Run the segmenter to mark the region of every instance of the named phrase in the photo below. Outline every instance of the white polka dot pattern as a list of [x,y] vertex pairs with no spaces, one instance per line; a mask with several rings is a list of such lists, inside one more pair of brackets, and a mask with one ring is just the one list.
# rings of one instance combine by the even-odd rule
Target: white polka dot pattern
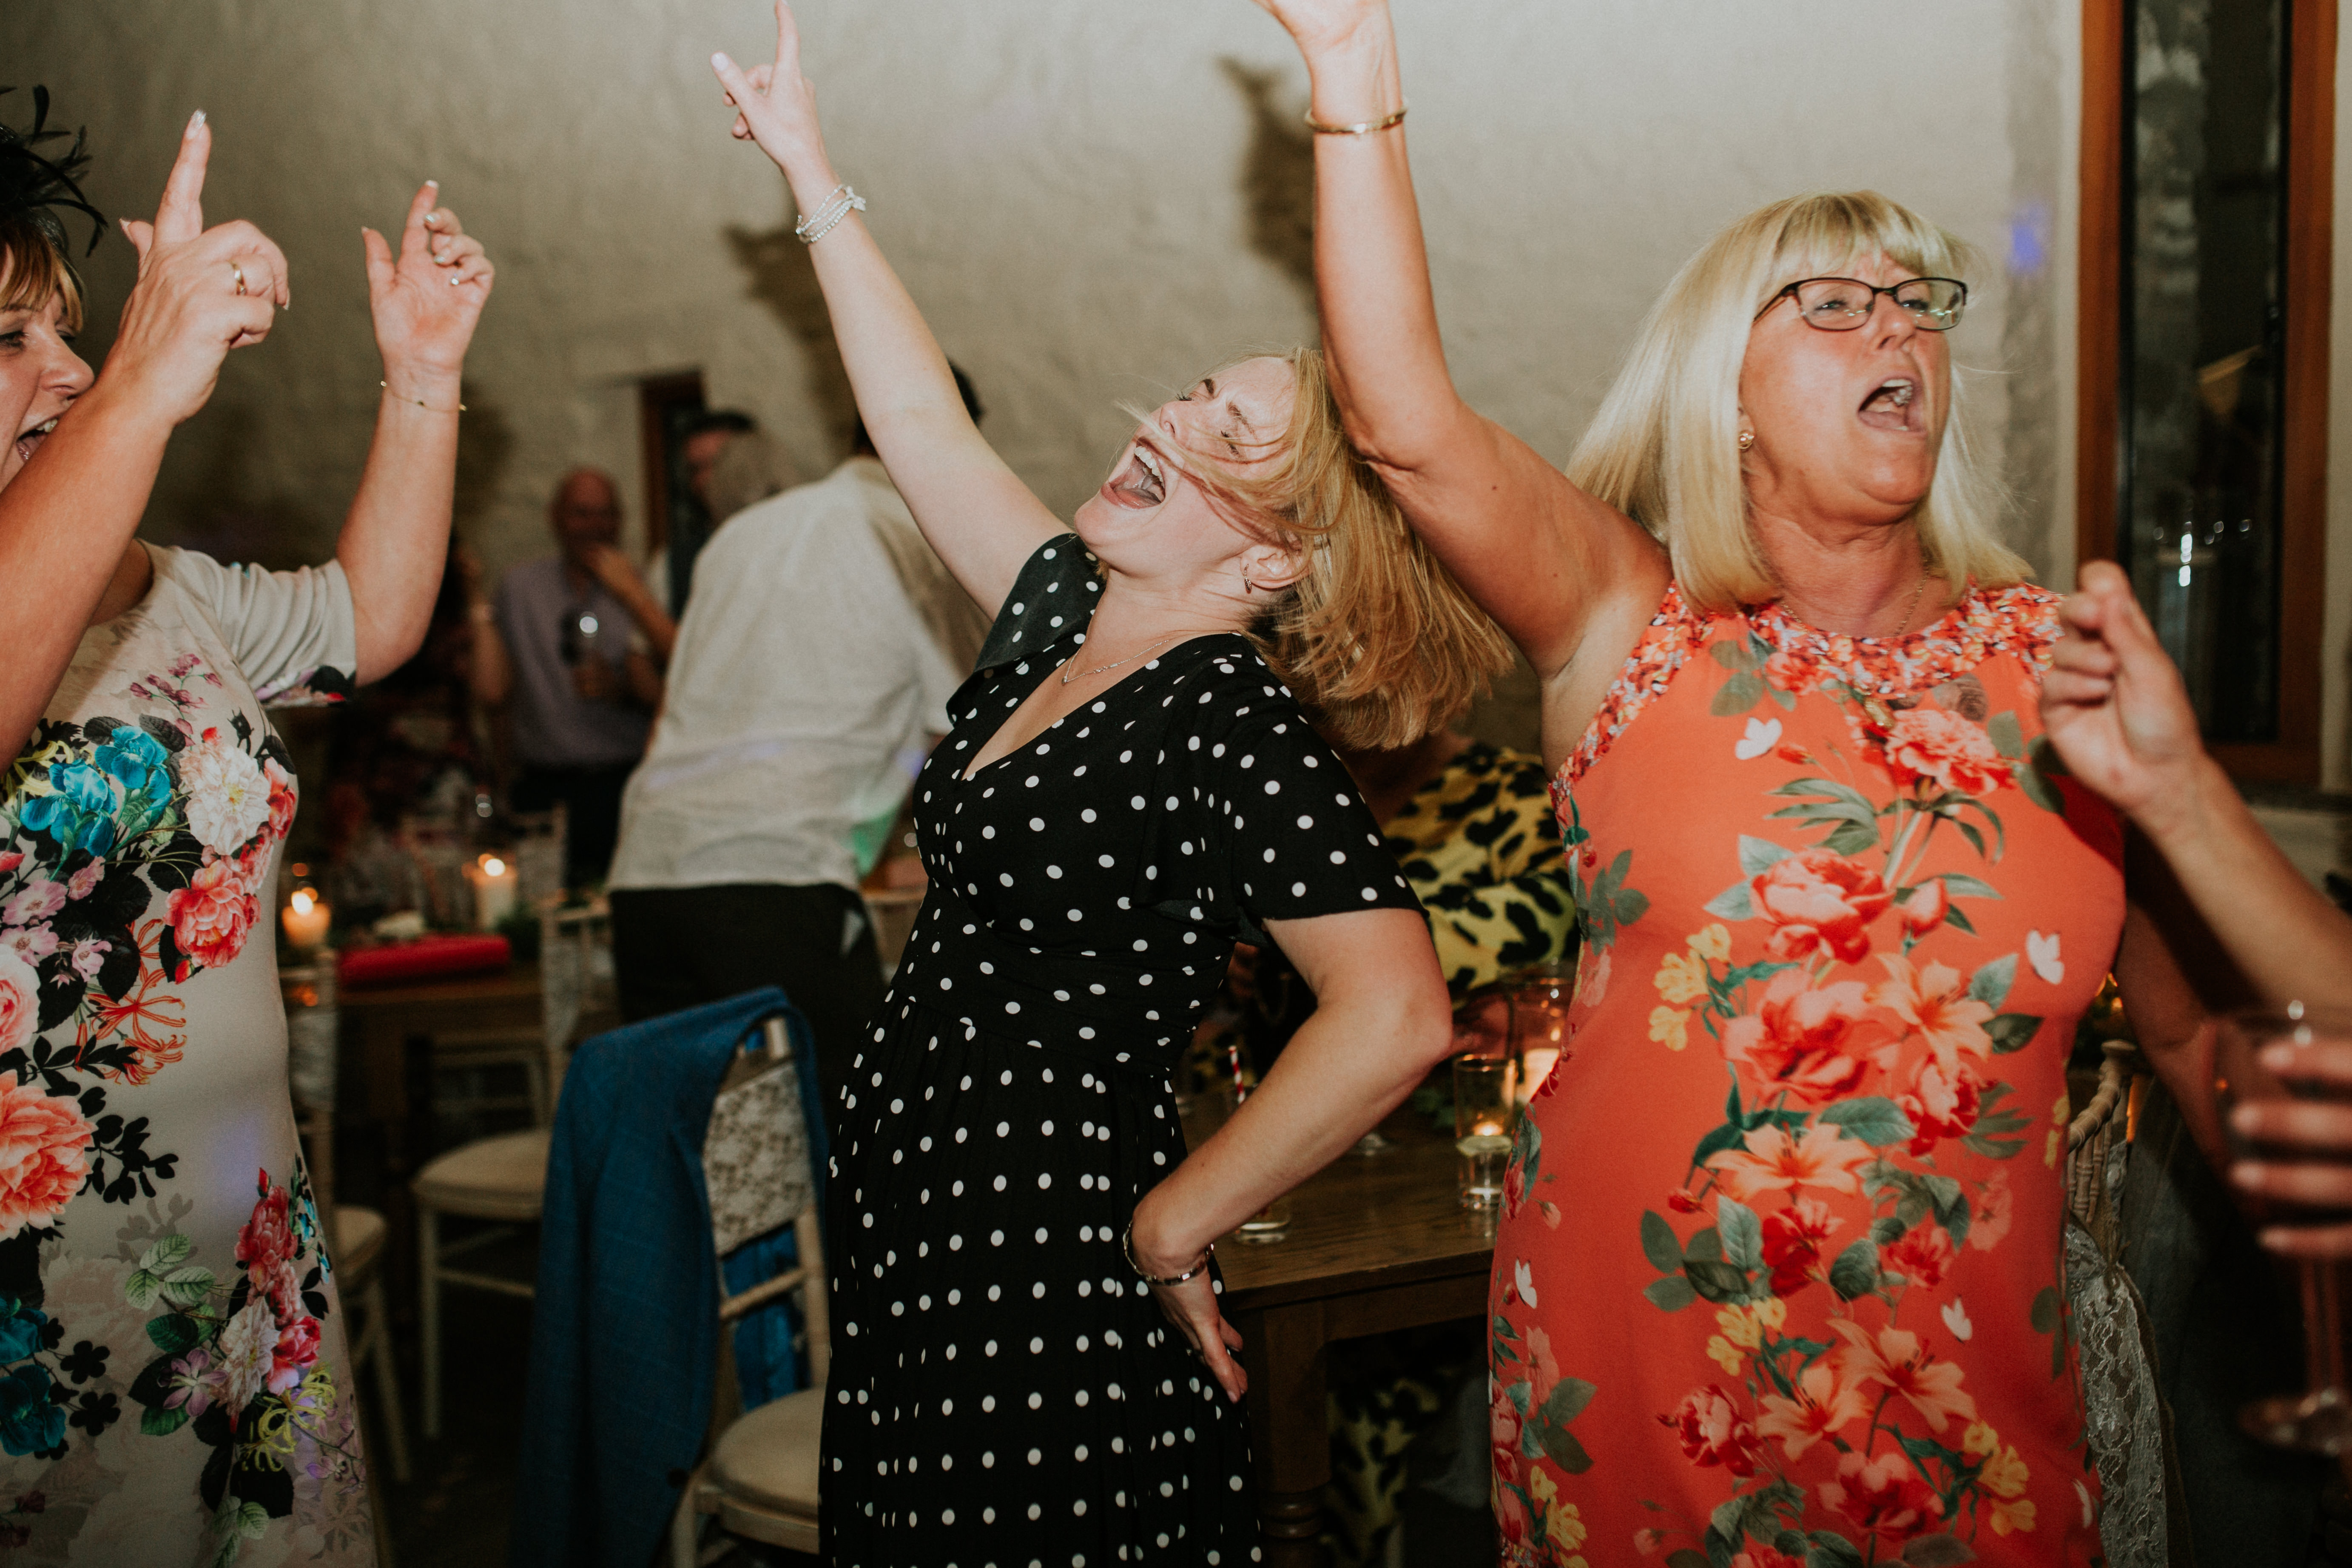
[[931,885],[883,1011],[831,1114],[835,1358],[823,1436],[826,1557],[838,1563],[1246,1563],[1259,1559],[1244,1423],[1166,1322],[1121,1256],[1118,1239],[1138,1199],[1184,1155],[1165,1077],[1216,986],[1236,936],[1255,923],[1381,905],[1415,909],[1360,802],[1328,799],[1346,773],[1245,639],[1223,635],[1178,645],[987,769],[961,777],[994,730],[1068,655],[1090,617],[1097,581],[1076,541],[1062,540],[1032,557],[916,788],[916,824]]

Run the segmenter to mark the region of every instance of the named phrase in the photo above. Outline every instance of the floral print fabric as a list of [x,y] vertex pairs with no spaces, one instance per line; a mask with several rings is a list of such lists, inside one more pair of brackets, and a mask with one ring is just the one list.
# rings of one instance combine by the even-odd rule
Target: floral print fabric
[[2061,1259],[2065,1052],[2121,931],[2120,833],[2110,813],[2056,773],[2037,732],[2037,679],[2056,635],[2053,595],[2021,587],[1970,593],[1925,633],[1883,640],[1828,637],[1773,606],[1711,616],[1669,595],[1554,789],[1584,939],[1570,1048],[1530,1107],[1507,1171],[1490,1324],[1496,1507],[1508,1563],[1577,1567],[1655,1556],[1676,1568],[2090,1562],[2098,1552],[2096,1476],[2086,1462]]
[[89,632],[0,796],[0,1542],[10,1562],[373,1562],[361,1461],[331,1270],[292,1126],[271,932],[272,870],[297,802],[290,761],[255,699],[257,685],[296,700],[348,688],[351,603],[338,574],[244,574],[180,552],[155,552],[156,585],[134,610]]

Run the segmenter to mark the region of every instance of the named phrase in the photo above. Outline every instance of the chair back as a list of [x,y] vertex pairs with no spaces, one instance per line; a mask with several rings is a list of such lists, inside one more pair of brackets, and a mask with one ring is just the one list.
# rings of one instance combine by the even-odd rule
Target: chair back
[[572,1047],[583,1037],[618,1022],[608,902],[600,895],[587,903],[567,908],[552,898],[541,905],[541,966],[547,1106],[560,1103],[562,1082]]
[[802,1096],[808,1090],[781,1015],[766,1020],[761,1048],[742,1053],[733,1064],[716,1100],[703,1152],[714,1230],[714,1264],[745,1242],[787,1223],[793,1226],[798,1257],[794,1267],[737,1295],[727,1295],[722,1279],[719,1321],[725,1326],[783,1295],[800,1291],[813,1383],[822,1388],[828,1375],[830,1354],[827,1285]]

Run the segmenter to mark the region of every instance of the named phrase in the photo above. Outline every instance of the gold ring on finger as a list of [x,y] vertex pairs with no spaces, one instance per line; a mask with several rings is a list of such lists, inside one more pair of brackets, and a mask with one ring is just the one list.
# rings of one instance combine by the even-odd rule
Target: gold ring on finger
[[235,282],[235,293],[241,297],[247,293],[245,276],[239,263],[232,258],[228,263],[232,271]]

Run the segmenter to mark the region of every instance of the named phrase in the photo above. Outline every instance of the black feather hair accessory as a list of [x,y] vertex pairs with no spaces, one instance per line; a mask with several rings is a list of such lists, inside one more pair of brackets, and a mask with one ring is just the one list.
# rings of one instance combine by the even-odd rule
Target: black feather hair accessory
[[[71,255],[69,240],[57,209],[68,209],[85,215],[94,225],[86,256],[107,229],[106,218],[87,199],[78,181],[91,163],[85,147],[86,130],[72,133],[72,145],[52,159],[35,150],[38,144],[65,139],[68,132],[46,127],[50,100],[45,85],[32,89],[36,116],[29,133],[0,122],[0,220],[22,215],[43,232],[61,257]],[[0,86],[0,95],[15,89]]]

